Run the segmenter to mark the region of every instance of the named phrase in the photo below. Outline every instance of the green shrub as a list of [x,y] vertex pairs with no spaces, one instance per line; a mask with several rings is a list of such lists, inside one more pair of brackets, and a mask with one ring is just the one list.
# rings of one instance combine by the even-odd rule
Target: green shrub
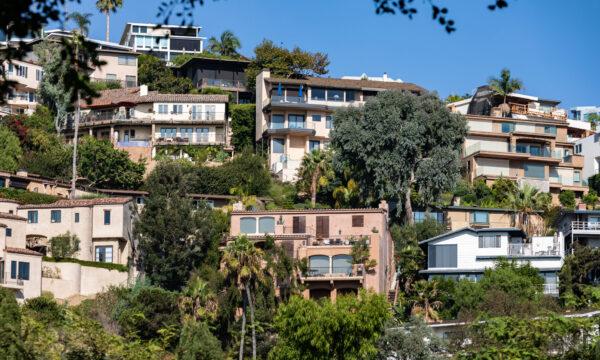
[[77,235],[66,232],[66,233],[50,238],[49,242],[50,244],[50,251],[53,257],[60,259],[66,258],[70,258],[76,254],[80,249],[79,247],[80,241]]
[[176,353],[179,360],[195,360],[199,359],[208,360],[220,360],[225,358],[219,341],[210,331],[207,324],[202,322],[187,323],[183,328]]
[[5,359],[21,359],[25,358],[23,351],[23,346],[21,336],[21,312],[13,291],[0,287],[0,358]]
[[562,206],[569,209],[574,209],[576,204],[576,200],[575,193],[571,190],[566,190],[561,192],[559,196],[559,200]]
[[125,265],[113,263],[109,263],[90,261],[81,260],[72,258],[62,258],[44,257],[42,261],[61,263],[77,263],[83,266],[102,268],[110,270],[115,270],[121,272],[127,272],[129,268]]
[[239,151],[248,148],[252,149],[254,147],[255,139],[255,123],[256,109],[254,104],[231,105],[231,124],[233,133],[232,138],[232,145]]
[[26,191],[27,190],[8,188],[2,188],[0,191],[0,198],[11,199],[19,202],[23,204],[46,204],[53,203],[59,200],[61,198],[57,196],[43,194],[39,193]]
[[55,300],[52,295],[44,294],[42,296],[26,300],[24,306],[24,310],[38,321],[48,324],[57,324],[62,323],[65,319],[66,314],[65,310],[65,306],[58,304]]

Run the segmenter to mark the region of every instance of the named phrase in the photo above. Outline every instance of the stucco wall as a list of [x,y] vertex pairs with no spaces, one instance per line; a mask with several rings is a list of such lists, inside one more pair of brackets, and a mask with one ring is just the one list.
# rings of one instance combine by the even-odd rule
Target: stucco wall
[[127,285],[128,273],[119,271],[93,267],[83,266],[77,263],[57,263],[44,261],[42,264],[43,269],[42,286],[42,290],[50,292],[58,299],[66,299],[72,296],[77,295],[90,296],[104,291],[110,286]]

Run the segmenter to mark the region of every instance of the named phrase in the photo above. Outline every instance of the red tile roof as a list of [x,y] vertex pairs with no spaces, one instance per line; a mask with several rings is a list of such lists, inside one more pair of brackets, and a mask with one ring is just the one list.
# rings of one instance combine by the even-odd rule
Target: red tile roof
[[232,211],[231,215],[245,215],[282,214],[293,213],[291,214],[304,213],[306,214],[311,213],[384,213],[385,210],[378,208],[349,208],[345,209],[288,209],[266,210],[242,210]]
[[44,256],[40,253],[29,249],[21,248],[17,248],[7,247],[6,250],[6,252],[25,255]]
[[0,197],[0,203],[9,203],[20,204],[22,203],[16,200],[5,198]]
[[421,94],[427,92],[426,89],[418,85],[412,83],[388,81],[362,80],[331,78],[307,77],[304,79],[277,78],[266,78],[265,81],[274,84],[278,83],[296,85],[308,85],[318,87],[338,88],[371,90],[371,89],[394,90],[402,90],[415,92]]
[[26,221],[28,219],[24,217],[23,217],[13,214],[8,213],[0,212],[0,218],[7,219],[18,220],[22,221]]
[[53,203],[49,204],[25,205],[17,207],[20,209],[31,209],[54,208],[62,208],[85,207],[89,207],[97,205],[120,205],[125,204],[133,200],[129,197],[112,197],[110,198],[80,199],[66,200],[59,200]]
[[188,103],[192,102],[213,103],[227,103],[229,99],[228,95],[214,94],[162,94],[155,91],[149,91],[147,95],[141,96],[139,87],[132,87],[134,88],[114,89],[101,91],[99,97],[93,99],[91,104],[88,104],[83,101],[81,103],[82,108],[90,108],[114,106],[118,106],[121,104],[135,104],[161,102],[181,102]]

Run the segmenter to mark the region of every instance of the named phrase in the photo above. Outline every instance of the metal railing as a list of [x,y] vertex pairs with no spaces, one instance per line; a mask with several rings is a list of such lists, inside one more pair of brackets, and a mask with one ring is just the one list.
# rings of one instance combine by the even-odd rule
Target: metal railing
[[157,138],[156,141],[157,143],[166,144],[201,144],[224,143],[225,141],[225,134],[216,134],[213,136],[192,134],[191,136],[178,133],[174,136],[162,136]]
[[573,230],[594,231],[600,231],[600,222],[593,222],[577,221],[573,221],[571,224],[571,229]]
[[543,290],[544,294],[553,295],[558,295],[559,293],[559,287],[557,283],[546,283],[544,284],[544,288]]
[[560,255],[560,250],[557,245],[549,246],[545,249],[535,249],[532,243],[525,244],[508,244],[508,255],[513,256],[555,256]]
[[347,277],[356,276],[363,276],[364,274],[363,268],[360,266],[354,270],[352,265],[347,266],[323,266],[321,267],[309,266],[305,277],[330,277],[349,276]]
[[241,88],[245,88],[245,84],[238,80],[215,79],[207,78],[201,78],[198,82],[198,87],[209,87],[232,88],[237,89]]
[[225,120],[225,113],[223,112],[206,111],[202,112],[194,112],[190,113],[189,119],[191,120],[200,121],[216,121]]
[[24,280],[20,279],[21,278],[13,279],[11,278],[9,272],[6,273],[0,277],[0,285],[2,285],[23,286],[24,284]]
[[505,149],[491,148],[485,148],[480,141],[465,148],[464,152],[464,156],[468,156],[477,152],[485,151],[502,153],[523,154],[532,156],[541,157],[551,158],[564,160],[562,153],[556,150],[552,150],[548,148],[541,148],[538,150],[534,150],[529,147],[522,148],[524,147],[517,145],[515,150],[508,145]]
[[306,101],[305,97],[303,96],[291,96],[273,95],[271,98],[271,102],[274,103],[305,103]]
[[149,138],[148,140],[139,140],[119,141],[117,142],[117,146],[120,147],[149,147],[151,142]]

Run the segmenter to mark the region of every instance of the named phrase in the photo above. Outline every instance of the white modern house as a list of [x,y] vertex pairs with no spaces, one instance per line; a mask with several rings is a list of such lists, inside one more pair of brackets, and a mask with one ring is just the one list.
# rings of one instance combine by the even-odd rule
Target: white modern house
[[590,177],[600,172],[600,133],[596,133],[592,135],[576,141],[574,150],[575,154],[583,155],[584,160],[584,164],[582,173],[582,177],[585,181]]
[[595,114],[600,115],[600,106],[576,106],[578,107],[573,107],[569,109],[569,118],[571,119],[583,121],[589,121],[589,118],[590,114]]
[[425,247],[427,251],[427,268],[420,272],[431,278],[438,277],[451,278],[456,280],[465,278],[478,282],[486,269],[493,268],[499,259],[504,258],[522,263],[529,263],[539,270],[540,274],[545,280],[544,293],[558,295],[558,272],[562,266],[564,255],[563,239],[559,236],[553,237],[532,237],[530,241],[525,241],[526,235],[522,230],[515,228],[490,228],[476,229],[469,227],[465,227],[420,242],[421,246]]

